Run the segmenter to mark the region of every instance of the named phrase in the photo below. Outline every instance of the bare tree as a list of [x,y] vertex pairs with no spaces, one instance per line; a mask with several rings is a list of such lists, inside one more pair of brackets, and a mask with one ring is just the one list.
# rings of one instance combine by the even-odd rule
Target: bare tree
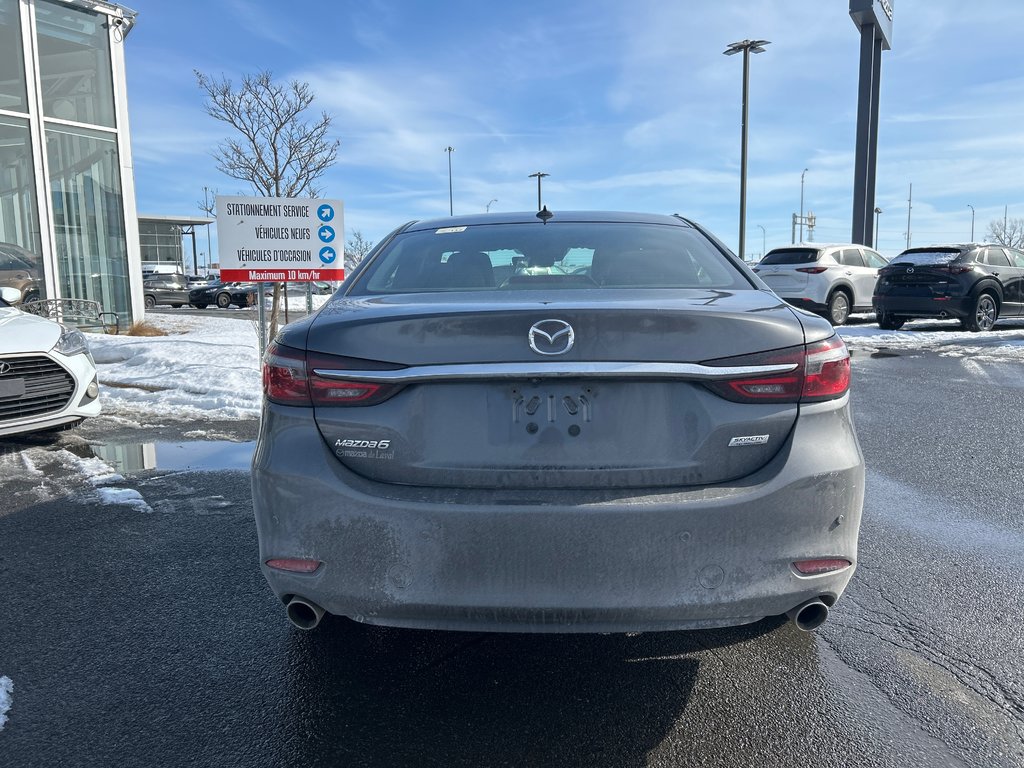
[[[224,75],[218,80],[195,70],[196,82],[206,96],[205,110],[210,116],[232,127],[239,134],[239,138],[227,138],[219,144],[214,154],[218,169],[229,177],[249,183],[256,195],[271,197],[317,197],[321,191],[315,184],[335,161],[340,142],[327,138],[332,119],[325,111],[314,121],[304,116],[316,97],[308,84],[294,80],[286,84],[276,83],[269,71],[244,76],[237,88]],[[276,334],[281,292],[281,285],[275,283],[270,324],[270,338]]]
[[1011,218],[1003,220],[992,220],[989,224],[987,232],[988,241],[1014,248],[1024,248],[1024,218]]
[[360,230],[354,230],[345,245],[344,260],[344,268],[347,276],[375,246],[372,241],[365,239]]

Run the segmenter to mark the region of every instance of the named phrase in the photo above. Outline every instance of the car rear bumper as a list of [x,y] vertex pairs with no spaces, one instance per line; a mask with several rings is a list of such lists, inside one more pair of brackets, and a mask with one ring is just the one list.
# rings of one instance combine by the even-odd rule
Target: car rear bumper
[[[786,445],[768,465],[742,482],[674,491],[505,491],[412,488],[371,482],[347,470],[333,455],[316,428],[311,409],[265,406],[253,467],[253,495],[263,574],[282,602],[297,595],[335,613],[369,623],[418,628],[550,632],[644,631],[736,625],[783,613],[809,599],[821,596],[831,606],[853,574],[864,489],[863,463],[846,402],[805,406]],[[847,558],[853,565],[842,571],[815,577],[801,576],[791,564],[797,559]],[[266,567],[269,558],[311,558],[323,563],[314,574],[295,574]]]
[[873,300],[873,306],[877,314],[883,312],[898,316],[907,317],[942,318],[946,317],[960,319],[969,317],[974,310],[972,297],[957,297],[936,299],[929,297],[896,297],[874,295]]

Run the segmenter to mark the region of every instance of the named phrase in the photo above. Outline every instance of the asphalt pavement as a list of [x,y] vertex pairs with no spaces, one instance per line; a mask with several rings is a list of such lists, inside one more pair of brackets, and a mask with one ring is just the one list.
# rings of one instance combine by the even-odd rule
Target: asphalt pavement
[[[771,766],[1024,766],[1024,675],[1020,618],[1024,613],[1024,527],[1019,450],[1012,439],[1024,421],[1024,383],[1019,364],[977,363],[968,358],[879,352],[855,356],[853,405],[869,471],[858,573],[823,628],[805,634],[776,618],[738,629],[629,635],[509,635],[391,630],[331,618],[309,634],[292,628],[259,572],[247,472],[218,453],[180,462],[160,447],[189,445],[190,424],[136,427],[103,416],[52,439],[25,439],[0,446],[0,590],[0,673],[14,682],[13,703],[0,736],[0,764],[7,766],[398,766]],[[126,474],[116,487],[137,490],[145,505],[103,505],[86,476],[66,469],[60,452],[121,457]],[[255,422],[203,425],[219,442],[246,451],[255,436]]]

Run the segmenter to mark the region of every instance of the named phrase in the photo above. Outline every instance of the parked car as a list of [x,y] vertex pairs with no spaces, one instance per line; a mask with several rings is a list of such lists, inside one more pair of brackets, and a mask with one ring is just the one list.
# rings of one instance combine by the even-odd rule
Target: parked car
[[255,283],[224,283],[217,281],[189,291],[189,303],[201,310],[213,304],[221,308],[227,308],[233,304],[242,308],[255,305],[257,300],[258,288]]
[[42,275],[39,268],[38,258],[30,252],[16,245],[9,243],[0,243],[0,285],[18,289],[19,297],[11,303],[21,303],[38,300],[42,294]]
[[373,624],[487,631],[592,632],[658,630],[737,625],[786,612],[804,630],[820,625],[854,573],[865,471],[849,408],[850,353],[828,322],[786,305],[714,237],[681,216],[551,211],[538,213],[491,214],[415,222],[398,229],[315,315],[284,327],[267,350],[263,364],[264,405],[253,465],[252,486],[262,571],[295,626],[312,629],[327,611]]
[[905,250],[881,271],[873,300],[880,328],[891,330],[899,329],[910,318],[956,318],[966,330],[974,332],[991,330],[998,317],[1020,316],[1024,310],[1024,252],[994,244],[960,244],[931,246]]
[[100,413],[99,390],[95,366],[83,332],[45,318],[23,312],[13,305],[22,298],[17,288],[1,287],[0,292],[0,415],[0,437],[65,427]]
[[143,279],[144,305],[148,310],[158,305],[169,305],[175,308],[179,308],[190,303],[190,286],[185,276],[180,273],[165,274],[157,273]]
[[856,311],[871,311],[873,292],[879,269],[887,265],[887,260],[874,250],[857,244],[804,244],[774,248],[753,269],[780,297],[792,304],[823,315],[836,327],[846,323],[850,314]]

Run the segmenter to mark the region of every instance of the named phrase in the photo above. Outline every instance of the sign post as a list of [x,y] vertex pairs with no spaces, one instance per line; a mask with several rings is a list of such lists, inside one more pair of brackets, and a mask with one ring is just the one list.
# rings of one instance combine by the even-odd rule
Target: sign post
[[[237,281],[262,283],[269,282],[291,282],[340,281],[344,280],[343,231],[343,201],[306,198],[239,197],[217,195],[216,202],[221,279],[226,282]],[[261,356],[266,346],[262,284],[259,290]],[[307,298],[307,307],[311,309],[311,298]]]

